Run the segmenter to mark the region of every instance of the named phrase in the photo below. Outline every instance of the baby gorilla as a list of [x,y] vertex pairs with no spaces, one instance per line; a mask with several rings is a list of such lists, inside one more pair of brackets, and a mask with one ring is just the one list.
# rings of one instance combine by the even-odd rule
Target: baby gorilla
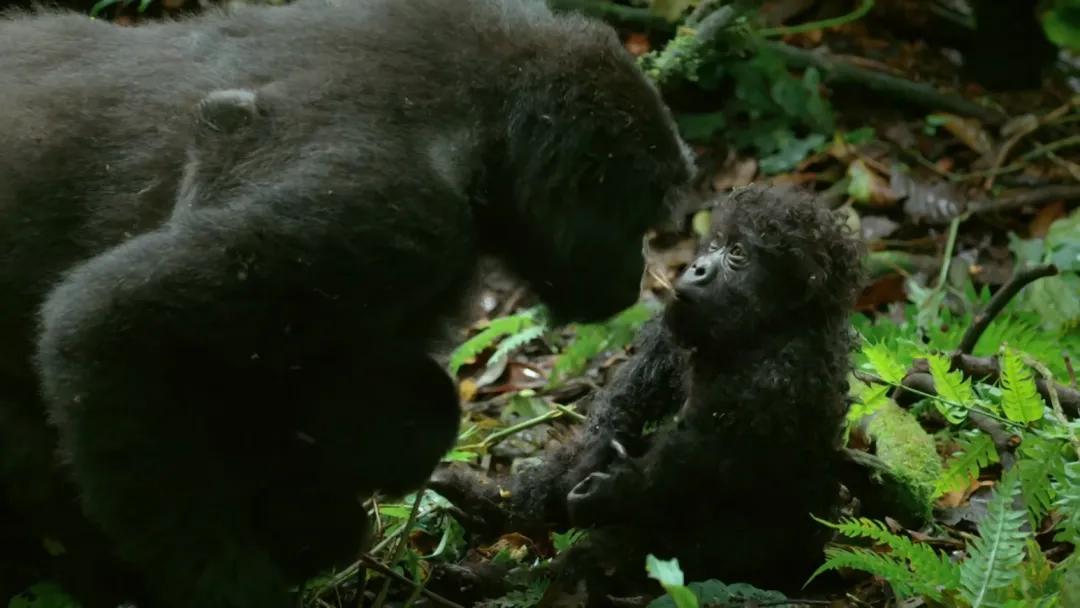
[[[437,488],[479,514],[493,527],[538,531],[550,526],[594,527],[588,538],[565,555],[563,577],[588,580],[592,603],[601,603],[608,594],[642,590],[645,554],[678,558],[689,579],[715,578],[781,588],[803,583],[819,559],[827,531],[808,516],[828,516],[838,496],[836,443],[843,413],[851,342],[847,317],[860,283],[860,247],[841,220],[815,203],[810,195],[790,190],[753,187],[738,192],[714,211],[712,240],[678,281],[662,323],[646,328],[638,352],[595,403],[585,432],[541,466],[512,481],[509,502],[501,506],[489,485],[467,491],[456,473],[439,472]],[[643,427],[673,412],[675,421],[650,434]]]

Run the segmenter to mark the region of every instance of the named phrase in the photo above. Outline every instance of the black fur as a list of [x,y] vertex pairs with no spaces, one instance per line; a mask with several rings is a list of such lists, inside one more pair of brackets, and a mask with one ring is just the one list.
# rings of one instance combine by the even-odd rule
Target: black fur
[[[860,246],[837,217],[817,205],[809,195],[792,190],[753,188],[738,192],[714,211],[713,228],[716,236],[676,285],[677,299],[668,306],[663,322],[646,330],[642,347],[599,398],[598,407],[578,441],[559,450],[544,466],[508,482],[511,498],[504,504],[461,483],[467,473],[442,471],[437,476],[439,490],[469,506],[477,503],[510,507],[507,516],[490,507],[480,513],[496,527],[519,526],[535,531],[547,525],[593,527],[588,540],[564,557],[564,577],[588,579],[593,603],[603,603],[604,595],[641,589],[646,554],[678,558],[690,581],[713,577],[728,581],[797,589],[820,559],[827,531],[808,515],[829,516],[838,497],[837,441],[845,400],[851,338],[848,315],[861,279]],[[643,435],[643,424],[676,412],[674,425]],[[741,247],[743,263],[731,252],[735,242]]]
[[[353,555],[366,530],[360,500],[374,491],[403,493],[421,484],[457,434],[458,408],[452,381],[427,355],[458,313],[480,255],[497,255],[535,289],[560,319],[599,319],[635,301],[641,268],[640,243],[644,229],[667,214],[666,198],[689,180],[689,158],[660,99],[607,27],[581,18],[553,16],[541,2],[526,0],[366,0],[358,3],[305,0],[282,8],[245,7],[177,22],[125,29],[73,14],[12,14],[0,22],[0,357],[4,493],[0,513],[15,512],[31,539],[58,533],[90,582],[118,572],[100,541],[60,532],[83,510],[122,560],[142,572],[154,606],[273,608],[289,605],[287,587]],[[4,549],[0,592],[27,582],[5,566],[24,557]],[[108,601],[133,594],[134,579],[98,587]],[[49,467],[58,444],[74,487]]]

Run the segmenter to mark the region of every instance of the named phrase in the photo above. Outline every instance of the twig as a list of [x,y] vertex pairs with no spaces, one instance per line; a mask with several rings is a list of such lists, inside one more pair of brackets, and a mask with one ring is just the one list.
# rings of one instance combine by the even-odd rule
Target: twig
[[993,200],[969,203],[966,210],[970,214],[978,214],[992,212],[1008,211],[1029,205],[1035,205],[1061,199],[1080,199],[1080,184],[1071,185],[1054,185],[1006,196],[999,197]]
[[991,299],[985,310],[977,314],[964,334],[957,348],[957,353],[970,354],[982,335],[993,320],[1016,294],[1027,285],[1040,278],[1056,275],[1058,271],[1056,266],[1049,264],[1029,268],[1019,272],[998,290]]
[[665,277],[660,274],[650,265],[647,269],[647,273],[673,298],[677,299],[677,293],[672,285]]
[[821,71],[826,82],[857,84],[866,88],[928,108],[973,117],[992,125],[1002,124],[1006,116],[997,110],[969,101],[961,97],[940,92],[929,85],[859,67],[826,54],[804,50],[779,42],[766,41],[761,44],[778,55],[789,65],[795,67],[813,67]]
[[860,19],[868,13],[874,6],[874,0],[863,0],[862,4],[852,12],[834,18],[790,26],[783,26],[759,30],[759,34],[764,37],[781,36],[808,32],[840,26]]
[[[1045,125],[1050,124],[1064,116],[1071,111],[1073,105],[1071,101],[1039,117],[1029,115],[1024,118],[1023,124],[1000,146],[990,169],[995,171],[1003,166],[1012,148],[1022,139]],[[992,172],[986,179],[983,186],[984,190],[991,190],[997,174]]]
[[[954,351],[950,358],[950,367],[963,373],[965,377],[989,383],[996,382],[1000,376],[1000,365],[996,357],[979,357]],[[1043,398],[1049,400],[1051,386],[1057,394],[1063,409],[1074,416],[1080,416],[1080,391],[1058,383],[1048,383],[1043,377],[1036,377],[1035,382],[1037,390]],[[928,373],[929,369],[924,360],[916,360],[910,373],[920,372]]]
[[583,422],[586,417],[571,407],[563,405],[555,405],[554,409],[538,416],[492,433],[478,443],[461,446],[459,450],[484,450],[489,449],[498,443],[513,435],[533,427],[565,416],[569,416]]
[[1065,367],[1067,371],[1070,381],[1069,386],[1073,388],[1077,388],[1077,375],[1072,363],[1072,360],[1067,351],[1062,353],[1062,354]]
[[590,16],[609,19],[622,22],[646,25],[654,29],[665,31],[674,29],[674,25],[654,13],[650,9],[627,6],[602,0],[550,0],[549,5],[556,10],[577,11]]
[[[392,564],[396,564],[402,557],[408,541],[408,534],[415,524],[423,497],[426,492],[426,483],[416,490],[414,503],[410,511],[409,516],[405,524],[400,533],[399,540],[389,561]],[[391,579],[387,578],[373,604],[373,608],[382,608],[389,590]],[[406,578],[401,577],[410,584],[415,584]]]
[[[976,427],[990,436],[999,453],[1006,453],[1014,447],[1013,436],[1015,435],[1006,428],[1007,421],[981,409],[972,407],[966,404],[962,404],[968,411],[968,420]],[[951,403],[941,398],[938,394],[931,374],[923,371],[915,371],[907,374],[901,383],[903,390],[923,397],[927,397]]]
[[437,604],[451,608],[464,608],[463,606],[428,589],[414,581],[398,573],[380,562],[369,554],[365,553],[360,555],[359,560],[364,566],[376,571],[388,578],[396,580],[402,583],[418,589],[420,593]]

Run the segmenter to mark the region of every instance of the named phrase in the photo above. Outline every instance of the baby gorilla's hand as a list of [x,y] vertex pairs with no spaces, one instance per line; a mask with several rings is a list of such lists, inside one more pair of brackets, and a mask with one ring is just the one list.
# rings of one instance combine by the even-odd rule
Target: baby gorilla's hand
[[593,472],[571,489],[567,496],[567,508],[571,523],[577,527],[614,523],[620,520],[625,511],[624,505],[632,502],[631,495],[642,488],[645,482],[643,473],[635,460],[629,457],[624,447],[617,440],[612,440],[611,447],[618,458],[607,470]]

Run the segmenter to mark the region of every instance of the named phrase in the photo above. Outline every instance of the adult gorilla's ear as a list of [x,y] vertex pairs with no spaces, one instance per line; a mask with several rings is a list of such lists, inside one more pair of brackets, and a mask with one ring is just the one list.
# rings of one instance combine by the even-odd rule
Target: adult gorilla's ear
[[196,116],[199,129],[221,135],[229,135],[237,133],[256,122],[262,116],[266,114],[266,108],[255,91],[248,89],[224,89],[210,92],[198,103]]

